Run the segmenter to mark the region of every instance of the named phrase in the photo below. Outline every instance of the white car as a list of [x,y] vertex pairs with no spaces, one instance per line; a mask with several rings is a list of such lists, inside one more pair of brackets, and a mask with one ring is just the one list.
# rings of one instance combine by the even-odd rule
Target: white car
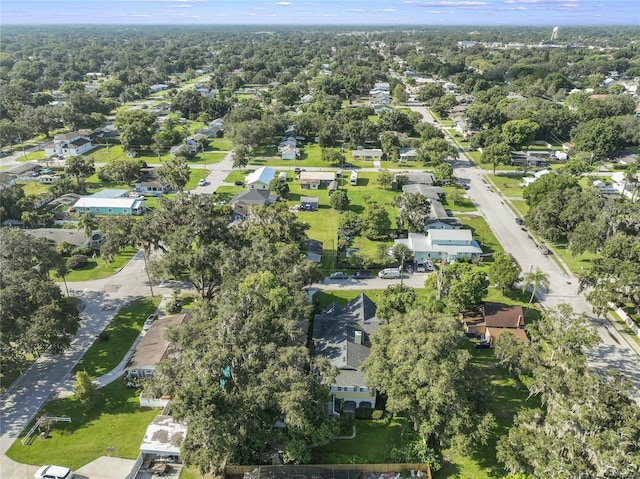
[[34,475],[34,479],[71,479],[74,477],[74,473],[68,468],[60,466],[50,465],[46,465],[39,468]]
[[200,179],[198,183],[199,186],[205,186],[206,184],[206,180],[204,179]]

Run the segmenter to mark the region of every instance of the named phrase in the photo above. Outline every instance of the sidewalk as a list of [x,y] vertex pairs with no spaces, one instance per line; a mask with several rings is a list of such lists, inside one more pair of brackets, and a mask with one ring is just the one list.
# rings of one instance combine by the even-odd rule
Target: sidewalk
[[[143,330],[137,337],[121,361],[115,368],[94,380],[94,382],[98,388],[102,388],[121,378],[128,363],[132,355],[140,342],[147,332]],[[75,377],[70,375],[59,387],[56,392],[56,398],[61,398],[68,397],[73,395],[73,388],[75,381]],[[160,303],[155,313],[161,315],[165,314],[165,307],[167,303],[171,298],[171,294],[164,294]]]

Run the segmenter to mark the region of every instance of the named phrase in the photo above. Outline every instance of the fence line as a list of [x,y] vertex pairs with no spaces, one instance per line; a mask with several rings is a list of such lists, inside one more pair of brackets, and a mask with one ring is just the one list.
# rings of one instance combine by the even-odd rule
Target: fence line
[[[386,464],[315,464],[293,465],[280,465],[275,467],[286,469],[287,468],[313,467],[340,470],[360,470],[364,473],[369,473],[373,472],[380,473],[399,472],[402,470],[412,470],[417,472],[419,470],[426,473],[428,479],[432,479],[430,468],[428,464],[412,463],[388,463]],[[226,465],[224,469],[224,476],[228,475],[240,475],[257,468],[262,467],[274,467],[267,465]]]

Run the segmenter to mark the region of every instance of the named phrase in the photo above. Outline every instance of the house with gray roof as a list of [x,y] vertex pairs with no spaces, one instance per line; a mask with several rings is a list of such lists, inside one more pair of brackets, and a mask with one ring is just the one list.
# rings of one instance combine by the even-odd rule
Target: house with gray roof
[[232,217],[233,221],[239,220],[241,221],[245,219],[250,213],[251,208],[255,206],[261,206],[273,204],[278,200],[279,196],[266,190],[247,190],[233,197],[230,203],[233,210]]
[[315,316],[313,334],[313,355],[326,357],[339,370],[334,383],[330,385],[332,400],[330,406],[330,413],[336,413],[339,409],[343,412],[355,412],[356,407],[375,407],[376,390],[370,390],[365,383],[365,376],[360,367],[370,353],[371,347],[371,336],[377,332],[380,324],[376,316],[376,305],[366,294],[362,293],[344,306],[333,303],[326,308],[322,313]]

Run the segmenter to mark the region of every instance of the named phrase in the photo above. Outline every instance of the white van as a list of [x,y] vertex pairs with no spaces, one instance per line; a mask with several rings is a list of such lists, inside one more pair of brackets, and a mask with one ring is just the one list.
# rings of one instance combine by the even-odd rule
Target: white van
[[278,178],[281,180],[287,181],[287,173],[285,172],[281,172],[280,174],[279,172]]
[[389,279],[396,279],[400,278],[401,274],[400,275],[400,270],[396,268],[388,268],[381,270],[378,274],[378,278]]
[[354,186],[356,186],[358,182],[358,174],[356,171],[352,171],[350,177],[350,184]]

